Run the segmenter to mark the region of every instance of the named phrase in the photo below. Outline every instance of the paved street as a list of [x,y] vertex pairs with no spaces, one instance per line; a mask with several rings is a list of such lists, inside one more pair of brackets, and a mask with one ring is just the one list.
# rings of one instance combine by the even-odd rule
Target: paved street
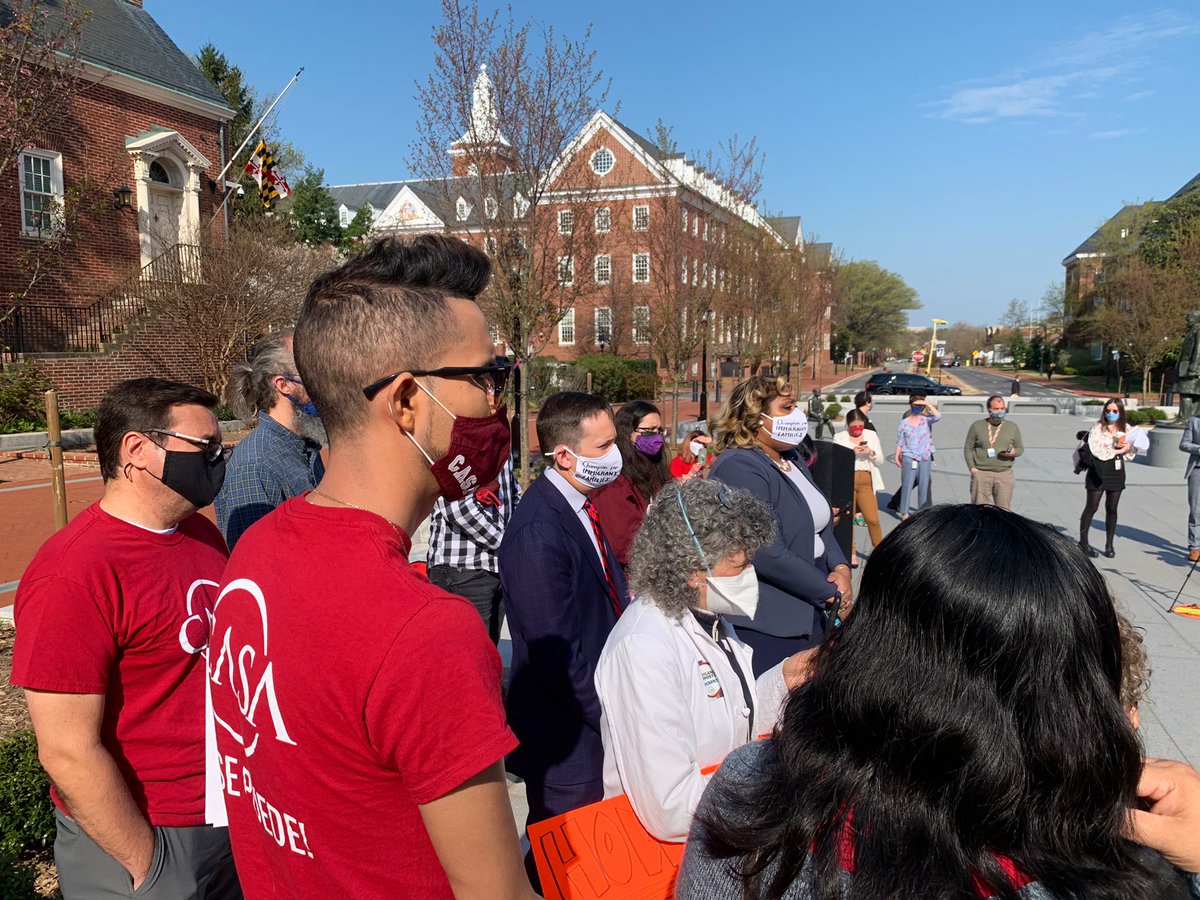
[[[943,370],[946,375],[951,375],[968,387],[984,394],[998,393],[1007,397],[1010,393],[1012,375],[1008,373],[1000,374],[971,367],[959,367]],[[1072,393],[1067,389],[1033,383],[1022,378],[1022,397],[1067,397]],[[870,375],[881,370],[881,368],[867,370],[847,383],[825,393],[850,394],[863,390]],[[911,364],[904,362],[888,363],[889,370],[895,372],[910,371]],[[935,367],[930,370],[929,376],[937,381],[940,371]],[[923,366],[918,370],[923,375],[925,371]]]

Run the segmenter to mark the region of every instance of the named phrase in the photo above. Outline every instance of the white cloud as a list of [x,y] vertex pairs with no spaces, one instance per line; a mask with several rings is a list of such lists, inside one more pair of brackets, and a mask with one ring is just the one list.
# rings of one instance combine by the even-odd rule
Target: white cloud
[[1121,128],[1123,129],[1117,129],[1105,131],[1092,132],[1088,134],[1088,138],[1094,140],[1105,140],[1119,138],[1127,135],[1131,133],[1130,129]]
[[[1200,21],[1173,10],[1164,10],[1141,16],[1122,17],[1107,27],[1045,48],[1039,61],[1006,77],[994,77],[956,88],[942,99],[924,105],[929,111],[925,117],[946,119],[972,124],[1075,115],[1074,106],[1106,96],[1105,90],[1136,80],[1136,73],[1154,63],[1154,52],[1163,42],[1200,35]],[[1146,89],[1126,96],[1127,101],[1142,100],[1155,92]]]
[[1156,94],[1156,90],[1145,90],[1132,93],[1125,97],[1126,102],[1136,102],[1150,97]]

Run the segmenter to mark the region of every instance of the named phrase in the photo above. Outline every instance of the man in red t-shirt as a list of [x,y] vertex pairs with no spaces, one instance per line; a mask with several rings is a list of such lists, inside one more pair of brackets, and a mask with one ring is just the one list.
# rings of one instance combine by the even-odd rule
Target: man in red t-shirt
[[434,586],[407,564],[411,535],[441,495],[454,501],[495,479],[510,450],[506,410],[498,403],[508,368],[496,361],[488,326],[474,299],[489,281],[489,263],[483,253],[454,238],[430,235],[406,241],[384,240],[312,283],[294,334],[297,369],[327,428],[330,444],[326,474],[315,490],[284,502],[245,533],[232,554],[214,610],[210,681],[220,775],[239,875],[247,898],[459,898],[526,900],[532,895],[523,868],[502,762],[517,742],[507,726],[500,691],[501,660],[471,604]]
[[57,820],[55,859],[65,900],[136,896],[166,900],[222,900],[241,897],[226,829],[205,825],[205,659],[212,602],[226,562],[225,544],[215,526],[196,511],[210,503],[222,484],[225,459],[211,393],[177,382],[146,378],[119,383],[102,399],[95,434],[105,495],[42,546],[21,579],[15,602],[16,633],[11,681],[25,690],[42,761],[52,781]]

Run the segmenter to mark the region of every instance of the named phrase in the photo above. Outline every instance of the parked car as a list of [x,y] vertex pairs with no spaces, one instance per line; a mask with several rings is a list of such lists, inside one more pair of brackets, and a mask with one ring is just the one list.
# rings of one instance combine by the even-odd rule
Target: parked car
[[894,373],[876,372],[869,377],[866,386],[867,392],[873,394],[908,394],[919,390],[933,396],[958,396],[962,393],[960,388],[938,382],[924,375],[909,373]]

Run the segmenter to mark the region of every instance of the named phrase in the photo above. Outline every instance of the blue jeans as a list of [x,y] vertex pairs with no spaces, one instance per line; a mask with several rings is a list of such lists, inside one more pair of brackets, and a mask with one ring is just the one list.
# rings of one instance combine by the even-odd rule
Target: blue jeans
[[907,515],[911,510],[911,496],[915,481],[918,490],[919,508],[925,509],[931,506],[930,488],[931,482],[932,460],[916,460],[908,456],[903,456],[901,462],[901,471],[902,477],[900,499],[900,515]]

